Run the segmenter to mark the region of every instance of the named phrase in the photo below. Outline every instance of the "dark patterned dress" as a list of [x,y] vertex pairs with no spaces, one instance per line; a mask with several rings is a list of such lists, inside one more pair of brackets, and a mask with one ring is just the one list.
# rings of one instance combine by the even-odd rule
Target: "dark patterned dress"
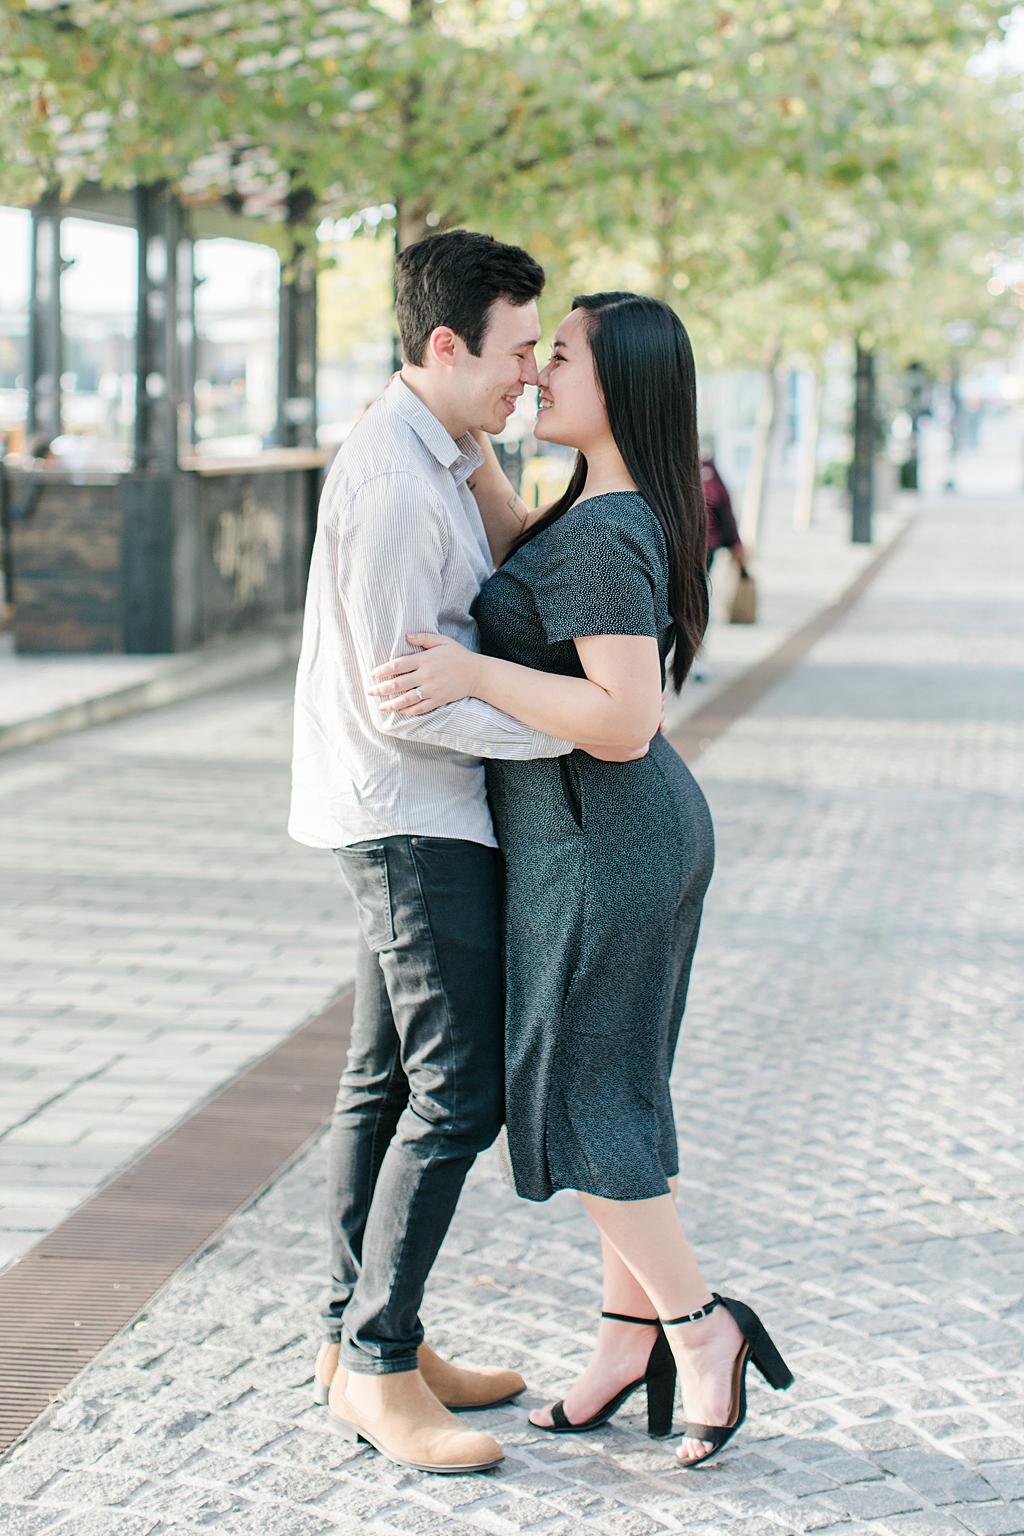
[[[507,970],[506,1068],[508,1153],[516,1192],[539,1202],[563,1187],[622,1201],[662,1196],[679,1165],[669,1081],[714,849],[710,815],[698,785],[663,735],[656,736],[646,758],[626,764],[603,763],[579,751],[560,759],[488,762],[487,779],[495,830],[507,862],[506,964]],[[638,492],[605,494],[580,503],[511,557],[484,586],[474,607],[484,652],[539,670],[583,677],[574,639],[603,633],[657,637],[663,668],[672,637],[667,602],[667,552],[660,523]]]

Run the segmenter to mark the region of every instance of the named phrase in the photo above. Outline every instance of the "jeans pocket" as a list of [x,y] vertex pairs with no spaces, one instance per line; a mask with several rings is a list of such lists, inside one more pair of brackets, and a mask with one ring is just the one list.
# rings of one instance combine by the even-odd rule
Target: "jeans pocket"
[[354,900],[364,941],[371,950],[377,952],[394,942],[395,936],[386,853],[382,846],[336,849],[335,853],[347,884]]

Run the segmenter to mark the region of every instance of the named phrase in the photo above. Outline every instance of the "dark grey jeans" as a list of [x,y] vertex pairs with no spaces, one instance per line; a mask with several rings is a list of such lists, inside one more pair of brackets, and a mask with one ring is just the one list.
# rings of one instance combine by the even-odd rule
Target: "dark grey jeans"
[[503,1121],[503,988],[500,937],[501,855],[473,842],[445,838],[395,836],[334,850],[359,912],[360,931],[352,1039],[332,1121],[329,1156],[328,1207],[332,1288],[325,1314],[326,1338],[342,1342],[341,1364],[359,1373],[382,1374],[415,1369],[423,1331],[418,1315],[426,1280],[450,1223],[464,1180],[475,1156],[493,1142]]

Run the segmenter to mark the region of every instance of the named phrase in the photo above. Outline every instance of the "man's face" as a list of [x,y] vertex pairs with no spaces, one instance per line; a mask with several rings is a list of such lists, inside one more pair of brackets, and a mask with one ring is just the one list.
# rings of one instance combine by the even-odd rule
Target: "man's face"
[[538,376],[535,348],[541,336],[537,306],[533,300],[519,307],[499,298],[491,304],[480,356],[474,356],[462,343],[459,348],[457,374],[460,411],[470,428],[479,428],[493,434],[502,431],[527,385],[536,385]]

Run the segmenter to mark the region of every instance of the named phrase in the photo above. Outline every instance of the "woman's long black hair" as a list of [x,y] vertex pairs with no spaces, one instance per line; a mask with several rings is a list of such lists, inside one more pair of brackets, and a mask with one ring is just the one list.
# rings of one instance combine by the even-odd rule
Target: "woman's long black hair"
[[[665,535],[668,557],[668,605],[675,631],[671,678],[677,691],[683,684],[703,639],[709,610],[706,568],[707,519],[698,445],[695,370],[690,342],[682,322],[669,306],[653,298],[627,292],[609,292],[575,297],[572,308],[585,310],[588,338],[614,441],[638,490],[658,518]],[[517,541],[517,548],[559,519],[582,495],[587,475],[587,460],[578,452],[570,484],[556,503]]]

